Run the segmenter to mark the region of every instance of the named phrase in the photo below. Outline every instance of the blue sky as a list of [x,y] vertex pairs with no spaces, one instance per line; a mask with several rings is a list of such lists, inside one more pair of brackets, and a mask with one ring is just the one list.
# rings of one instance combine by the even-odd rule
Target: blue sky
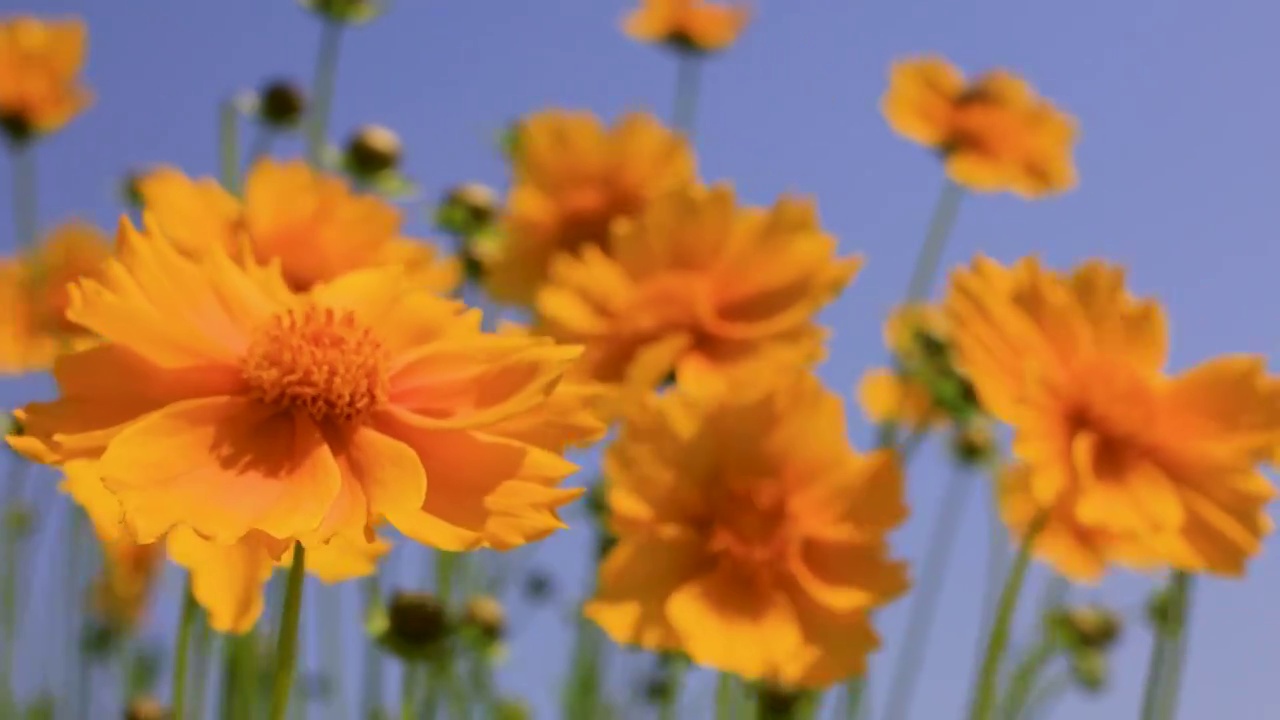
[[[876,110],[888,66],[898,56],[939,51],[972,71],[1000,65],[1019,71],[1081,121],[1080,188],[1058,199],[1029,204],[1009,197],[968,197],[946,257],[955,264],[980,251],[1008,261],[1033,252],[1059,267],[1093,256],[1128,265],[1133,289],[1165,301],[1173,327],[1172,366],[1177,369],[1222,352],[1277,353],[1280,337],[1269,313],[1280,252],[1275,168],[1280,161],[1280,93],[1275,92],[1280,6],[1255,0],[1078,0],[1070,3],[1017,0],[757,0],[758,18],[737,47],[704,68],[697,137],[701,174],[708,180],[730,179],[749,203],[767,203],[785,191],[816,196],[826,228],[869,261],[855,285],[823,315],[836,333],[822,377],[848,396],[862,370],[881,361],[880,321],[901,294],[941,178],[932,156],[890,134]],[[675,74],[671,57],[623,38],[617,24],[630,3],[619,0],[396,1],[383,19],[352,31],[344,43],[332,129],[337,140],[363,121],[387,124],[405,138],[407,171],[432,199],[454,182],[476,179],[501,187],[506,178],[493,136],[519,114],[552,106],[590,109],[610,118],[637,107],[670,115]],[[216,173],[214,108],[218,100],[274,76],[309,79],[319,27],[290,0],[0,2],[0,12],[79,13],[90,23],[91,47],[86,77],[99,96],[92,110],[39,147],[42,226],[76,215],[110,227],[119,214],[117,181],[128,168],[164,162],[200,175]],[[1280,661],[1280,564],[1268,547],[1244,581],[1205,580],[1196,596],[1182,717],[1273,718]],[[915,717],[954,717],[966,697],[983,574],[985,519],[974,501],[955,558]],[[541,718],[555,718],[559,675],[567,665],[568,629],[551,609],[522,608],[502,686],[531,700]],[[1131,719],[1137,712],[1148,648],[1146,628],[1132,625],[1113,658],[1113,688],[1102,702],[1074,696],[1056,716]],[[948,473],[939,453],[925,452],[911,469],[912,522],[894,537],[898,554],[917,559]],[[583,522],[512,561],[553,568],[566,593],[584,584],[591,535]],[[1151,584],[1145,577],[1121,574],[1080,595],[1133,607]],[[47,605],[30,618],[26,640],[40,667],[55,664],[36,642],[58,615]],[[11,404],[48,392],[45,381],[30,379],[0,384],[0,400]],[[906,606],[901,602],[880,617],[888,647],[875,664],[889,664]],[[34,583],[56,583],[60,535],[44,544]],[[400,551],[394,561],[408,583],[427,577],[422,552]],[[154,631],[161,640],[173,622],[173,592],[159,610]],[[407,207],[408,228],[425,236],[430,230],[421,204]],[[8,163],[0,162],[0,197],[9,197]],[[853,424],[859,444],[870,432],[860,420]],[[282,155],[297,154],[297,144],[281,144]]]

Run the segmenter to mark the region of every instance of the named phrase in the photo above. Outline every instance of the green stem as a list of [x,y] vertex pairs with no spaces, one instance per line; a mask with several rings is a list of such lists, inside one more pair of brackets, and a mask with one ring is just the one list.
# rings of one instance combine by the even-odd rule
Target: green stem
[[254,132],[246,161],[246,174],[256,162],[269,155],[276,137],[276,132],[270,128],[259,125]]
[[984,649],[982,640],[989,633],[996,609],[996,605],[1000,595],[1000,580],[1003,575],[1003,569],[1006,564],[1006,548],[1007,542],[1005,528],[998,513],[998,504],[993,492],[991,502],[987,505],[988,517],[987,555],[984,579],[978,640],[975,650],[975,666]]
[[453,592],[455,576],[462,561],[462,557],[460,553],[437,550],[435,554],[436,559],[435,564],[436,577],[435,578],[436,594],[440,601],[447,606],[451,603]]
[[1052,659],[1058,649],[1055,643],[1046,638],[1037,643],[1026,655],[1015,670],[1011,678],[1009,690],[1005,698],[1000,716],[1006,720],[1016,720],[1029,705],[1037,681],[1046,664]]
[[734,694],[733,675],[721,672],[717,679],[715,700],[717,720],[733,720],[736,716],[737,711]]
[[849,680],[846,684],[845,710],[846,716],[850,720],[857,720],[863,716],[865,711],[867,679],[864,675]]
[[1141,716],[1142,720],[1173,720],[1176,716],[1180,687],[1182,665],[1184,661],[1186,641],[1186,626],[1192,586],[1191,576],[1183,572],[1177,572],[1172,580],[1168,599],[1167,616],[1158,624],[1146,681]]
[[677,72],[673,119],[673,127],[689,138],[693,136],[698,97],[700,90],[701,58],[691,53],[681,53],[677,62]]
[[334,91],[343,29],[343,24],[335,21],[324,20],[311,92],[311,110],[307,119],[307,160],[313,165],[318,165],[324,144]]
[[202,615],[197,618],[197,630],[194,645],[194,661],[193,672],[194,676],[192,714],[193,720],[199,720],[203,719],[206,702],[206,694],[210,660],[213,655],[211,645],[213,639],[211,629],[206,618]]
[[417,683],[414,682],[414,671],[417,667],[413,664],[405,662],[402,667],[401,693],[400,704],[400,714],[401,720],[413,720],[417,701],[416,694]]
[[[423,685],[425,694],[423,700],[421,713],[417,717],[422,720],[435,720],[439,714],[441,699],[442,674],[440,666],[441,660],[437,658],[432,658],[424,665],[425,681]],[[406,668],[405,677],[410,678],[411,674],[410,670],[415,669],[416,665],[408,664]]]
[[277,642],[276,663],[271,700],[270,720],[285,720],[288,710],[297,658],[298,631],[305,575],[305,547],[300,543],[295,543],[293,551],[293,557],[289,572]]
[[224,187],[233,194],[239,193],[239,114],[233,100],[223,100],[219,107],[218,139],[220,180]]
[[68,504],[69,541],[65,580],[68,608],[64,619],[67,632],[66,638],[68,659],[74,668],[72,683],[74,690],[74,699],[71,704],[73,717],[84,717],[88,711],[88,694],[91,681],[90,676],[89,660],[80,643],[80,633],[83,626],[80,601],[82,597],[80,579],[92,571],[84,565],[84,559],[93,546],[88,545],[87,519],[78,505]]
[[18,604],[17,579],[20,575],[21,551],[27,532],[28,522],[19,517],[23,496],[22,487],[32,466],[16,454],[10,454],[8,471],[5,478],[6,492],[8,496],[4,509],[5,516],[2,520],[3,543],[2,574],[0,593],[0,627],[5,646],[0,659],[0,689],[3,693],[3,703],[0,708],[16,711],[14,692],[12,686],[14,663],[18,638],[17,630]]
[[[364,649],[363,659],[361,713],[359,717],[363,719],[370,718],[382,702],[382,656],[378,649],[366,643]],[[374,573],[363,581],[364,596],[364,611],[366,618],[381,602],[381,598],[378,574]]]
[[15,227],[15,238],[19,248],[29,250],[36,245],[38,236],[37,170],[34,155],[34,143],[25,142],[11,145],[13,212]]
[[974,698],[969,714],[969,720],[992,720],[995,710],[1001,661],[1009,641],[1011,627],[1020,593],[1028,568],[1034,542],[1047,521],[1048,514],[1042,511],[1033,521],[1021,543],[1017,556],[1004,584],[995,620],[991,629],[979,675]]
[[346,674],[344,639],[342,631],[346,618],[343,612],[342,586],[331,586],[321,595],[322,605],[322,615],[325,619],[319,630],[323,652],[331,662],[328,670],[333,681],[333,697],[329,698],[330,716],[337,720],[342,720],[346,717],[347,709],[344,678]]
[[938,601],[943,587],[951,551],[963,518],[969,491],[973,484],[971,478],[957,474],[948,483],[933,527],[919,575],[920,583],[912,600],[903,647],[897,661],[891,681],[886,711],[886,718],[904,718],[909,716],[911,702],[916,695],[915,688],[926,657],[924,653],[936,614]]
[[1040,711],[1044,711],[1054,702],[1062,698],[1072,686],[1072,677],[1066,673],[1060,673],[1037,686],[1031,693],[1025,705],[1018,715],[1007,718],[1007,720],[1030,720],[1038,716]]
[[190,578],[188,576],[180,616],[173,661],[171,713],[173,720],[184,720],[185,691],[187,676],[187,667],[192,629],[198,606],[192,591]]
[[659,720],[677,720],[682,681],[686,666],[684,662],[678,659],[665,660],[663,669],[666,685],[659,709]]

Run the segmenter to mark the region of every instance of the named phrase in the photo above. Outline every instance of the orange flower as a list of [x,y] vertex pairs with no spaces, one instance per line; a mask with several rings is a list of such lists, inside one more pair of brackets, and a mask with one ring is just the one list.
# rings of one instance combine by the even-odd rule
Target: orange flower
[[68,301],[67,284],[79,278],[96,276],[111,252],[105,238],[97,228],[83,222],[68,222],[56,228],[35,248],[21,257],[0,260],[0,372],[17,373],[48,369],[57,355],[64,350],[81,348],[93,342],[92,335],[65,318]]
[[784,197],[772,209],[738,208],[731,187],[720,186],[710,190],[690,189],[658,199],[637,221],[620,225],[607,248],[586,246],[578,256],[563,256],[553,265],[549,285],[540,292],[537,305],[550,336],[587,345],[583,371],[594,379],[648,391],[674,372],[682,380],[699,384],[758,368],[807,364],[821,356],[823,333],[813,322],[813,315],[844,288],[861,264],[859,258],[835,258],[836,240],[822,231],[811,202]]
[[695,159],[685,139],[667,129],[652,115],[636,113],[625,116],[612,128],[606,128],[596,116],[581,112],[549,111],[530,116],[518,124],[513,157],[513,181],[502,223],[504,240],[481,258],[485,265],[488,289],[495,298],[505,302],[530,303],[545,277],[549,263],[556,255],[606,241],[613,222],[639,214],[654,198],[695,181]]
[[598,592],[583,611],[614,640],[654,650],[684,651],[694,662],[747,678],[794,688],[821,688],[863,670],[867,654],[879,645],[867,613],[903,593],[908,585],[905,566],[888,558],[885,535],[906,518],[901,474],[892,450],[861,455],[849,446],[842,403],[808,374],[745,397],[735,391],[711,400],[678,392],[652,397],[623,425],[619,439],[606,453],[607,501],[612,529],[619,540],[600,566]]
[[73,287],[68,317],[102,336],[104,344],[60,359],[53,370],[63,396],[54,402],[30,404],[20,416],[26,435],[8,438],[13,448],[42,463],[94,460],[106,486],[118,499],[135,539],[152,542],[174,528],[186,527],[221,546],[260,534],[277,539],[276,556],[296,538],[312,546],[342,535],[361,538],[384,517],[409,537],[443,549],[508,548],[540,538],[563,526],[555,511],[582,491],[557,486],[576,466],[528,439],[525,419],[547,411],[548,396],[581,350],[540,338],[503,337],[481,332],[479,313],[421,288],[398,267],[376,267],[350,273],[300,296],[290,293],[276,267],[238,266],[217,246],[195,260],[182,255],[153,222],[142,233],[123,220],[118,261],[109,262],[103,281],[82,281]]
[[15,141],[24,141],[34,134],[45,134],[58,130],[89,105],[92,98],[91,93],[77,82],[87,49],[87,30],[80,19],[49,21],[27,16],[20,16],[0,22],[0,124]]
[[246,242],[259,264],[279,259],[287,284],[299,292],[359,268],[401,264],[410,275],[412,283],[442,294],[454,290],[461,276],[456,260],[440,258],[432,246],[400,235],[401,215],[396,208],[376,196],[355,194],[341,177],[318,173],[302,161],[282,162],[266,159],[255,164],[247,176],[243,203],[230,194],[211,178],[193,180],[173,168],[159,168],[138,180],[138,192],[163,231],[183,252],[194,256],[217,246],[237,253]]
[[[114,494],[105,487],[94,462],[79,460],[66,463],[62,489],[87,512],[104,547],[107,563],[106,575],[94,590],[98,609],[110,622],[131,629],[144,611],[151,588],[159,575],[166,549],[171,559],[189,569],[194,597],[207,612],[211,627],[221,633],[243,633],[252,629],[263,609],[263,590],[274,566],[288,565],[289,553],[277,561],[280,543],[257,533],[230,545],[219,545],[203,538],[188,528],[181,526],[168,535],[166,543],[137,543],[127,533],[121,506]],[[335,583],[373,573],[377,560],[389,550],[389,544],[380,539],[338,537],[329,543],[316,545],[308,554],[307,571],[325,583]]]
[[931,56],[895,63],[890,75],[890,85],[881,102],[881,109],[891,128],[902,136],[941,152],[950,178],[959,184],[977,192],[1010,191],[1030,199],[1071,189],[1076,181],[1072,150],[1076,135],[1075,120],[1038,96],[1024,80],[1004,70],[993,70],[968,83],[958,69],[945,60]]
[[641,42],[664,43],[684,51],[709,52],[724,50],[738,39],[750,20],[750,12],[745,3],[739,2],[724,4],[699,0],[641,0],[641,5],[626,17],[623,30],[631,37]]
[[863,376],[858,389],[859,402],[867,418],[877,423],[893,422],[905,424],[917,430],[923,430],[946,422],[947,415],[944,409],[937,406],[930,389],[909,370],[924,361],[919,344],[919,333],[924,332],[930,337],[941,340],[945,337],[940,309],[930,306],[905,306],[895,309],[886,322],[884,332],[886,345],[903,368],[902,373],[886,368],[874,368]]
[[1049,512],[1046,525],[1033,550],[1073,580],[1096,580],[1112,563],[1137,568],[1170,567],[1187,571],[1238,575],[1273,527],[1263,508],[1276,492],[1256,465],[1272,459],[1280,445],[1280,384],[1266,375],[1264,360],[1250,355],[1217,358],[1173,377],[1165,373],[1167,334],[1164,314],[1157,303],[1128,295],[1122,269],[1092,260],[1068,275],[1048,271],[1032,258],[1007,269],[987,258],[977,258],[971,267],[954,273],[946,305],[957,361],[972,381],[984,408],[1015,429],[1013,452],[1019,463],[1003,476],[1001,504],[1006,522],[1021,535],[1039,512]]

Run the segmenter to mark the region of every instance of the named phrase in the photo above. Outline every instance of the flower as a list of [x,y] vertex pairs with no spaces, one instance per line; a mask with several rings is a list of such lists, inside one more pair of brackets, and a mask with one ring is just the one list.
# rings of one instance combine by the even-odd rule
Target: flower
[[586,345],[583,372],[597,380],[649,391],[674,371],[681,382],[712,385],[737,373],[748,375],[756,368],[805,365],[821,356],[823,333],[813,322],[813,315],[844,288],[860,266],[859,258],[836,258],[836,240],[821,230],[812,202],[784,197],[770,209],[738,207],[731,187],[721,185],[708,190],[691,188],[659,198],[634,222],[620,224],[607,247],[587,246],[576,256],[562,256],[553,264],[548,285],[539,293],[537,304],[545,332],[556,338]]
[[39,462],[94,461],[107,489],[119,500],[131,534],[142,543],[183,527],[221,546],[250,537],[271,536],[277,557],[297,538],[311,547],[341,536],[364,537],[384,518],[410,538],[444,549],[510,548],[542,537],[564,526],[555,511],[582,491],[557,485],[577,467],[538,443],[574,443],[587,434],[580,423],[562,425],[562,435],[539,437],[527,418],[543,416],[559,379],[582,351],[544,338],[498,336],[480,331],[480,314],[413,284],[400,267],[374,267],[350,273],[301,295],[290,293],[276,266],[238,266],[217,246],[196,260],[181,255],[153,221],[140,232],[126,218],[121,222],[119,259],[108,262],[104,279],[73,285],[68,317],[103,337],[102,345],[61,358],[53,370],[62,394],[57,401],[27,405],[20,415],[25,434],[7,438],[13,448]]
[[441,294],[452,291],[461,277],[456,260],[439,257],[432,246],[400,235],[401,213],[393,206],[373,195],[356,194],[341,177],[317,172],[301,161],[281,162],[263,158],[249,171],[242,203],[211,179],[192,180],[174,168],[157,168],[138,181],[139,192],[163,233],[185,253],[195,256],[217,247],[237,254],[246,245],[260,264],[279,258],[288,286],[302,292],[350,271],[368,267],[402,264],[411,277],[411,282]]
[[726,49],[738,39],[750,20],[750,12],[744,2],[734,2],[725,4],[700,0],[641,0],[641,5],[630,13],[624,21],[624,32],[640,42],[663,43],[686,52],[714,52]]
[[28,16],[18,16],[0,22],[0,124],[14,142],[24,142],[34,135],[51,133],[61,128],[91,103],[92,95],[77,80],[87,49],[87,33],[84,23],[80,19],[46,20]]
[[96,276],[111,252],[105,237],[98,229],[86,223],[74,221],[60,225],[33,249],[19,257],[0,260],[0,373],[18,373],[48,369],[58,354],[64,350],[81,348],[93,342],[92,334],[64,318],[68,302],[67,284],[79,278]]
[[928,56],[895,63],[891,71],[889,87],[881,102],[881,110],[892,129],[904,137],[934,149],[942,155],[950,179],[963,186],[981,192],[1011,191],[1029,199],[1072,189],[1076,179],[1071,150],[1076,138],[1075,120],[1035,94],[1026,81],[1009,72],[995,69],[968,83],[958,69],[941,58]]
[[1030,257],[1008,268],[981,256],[953,275],[945,305],[957,362],[971,380],[983,407],[1014,430],[1013,453],[1018,461],[1001,478],[1001,508],[1006,523],[1020,536],[1044,512],[1044,528],[1034,541],[1033,551],[1068,577],[1082,582],[1098,579],[1111,564],[1137,568],[1172,567],[1183,571],[1238,575],[1273,527],[1263,508],[1276,491],[1256,466],[1275,457],[1280,444],[1280,383],[1266,374],[1263,358],[1241,355],[1218,357],[1177,375],[1166,374],[1167,334],[1165,315],[1156,301],[1131,297],[1121,268],[1098,261],[1087,262],[1068,274],[1052,272]]
[[685,139],[667,129],[652,115],[640,113],[628,114],[609,129],[590,113],[552,110],[532,115],[517,124],[513,165],[513,179],[501,224],[504,240],[483,257],[489,292],[501,302],[528,304],[544,280],[553,257],[606,241],[613,222],[639,214],[653,199],[695,181],[695,159]]
[[884,331],[885,343],[902,369],[875,368],[865,373],[858,387],[859,402],[867,418],[876,423],[901,423],[917,430],[924,430],[945,423],[948,419],[946,411],[935,403],[932,390],[914,370],[933,363],[933,350],[944,348],[945,334],[940,309],[932,306],[907,305],[896,309],[886,321]]
[[863,455],[850,448],[841,400],[808,374],[760,385],[760,392],[692,395],[680,391],[651,397],[628,417],[604,461],[610,524],[619,539],[600,567],[597,593],[583,611],[614,640],[652,650],[684,652],[695,662],[746,678],[794,688],[820,688],[863,670],[866,655],[879,644],[867,613],[904,592],[908,585],[905,565],[888,559],[885,535],[904,520],[903,482],[896,457],[890,449]]

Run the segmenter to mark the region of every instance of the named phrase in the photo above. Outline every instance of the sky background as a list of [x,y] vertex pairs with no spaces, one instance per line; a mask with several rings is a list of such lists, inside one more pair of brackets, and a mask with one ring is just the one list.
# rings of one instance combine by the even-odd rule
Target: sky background
[[[757,0],[758,16],[738,46],[705,66],[695,135],[702,177],[733,182],[744,201],[764,205],[786,191],[815,196],[825,225],[847,253],[862,253],[869,261],[855,284],[823,314],[836,333],[821,375],[833,389],[849,397],[860,373],[883,360],[880,321],[902,293],[942,176],[929,153],[890,134],[876,108],[892,59],[923,52],[942,53],[972,72],[1000,65],[1018,71],[1080,120],[1079,189],[1062,197],[1032,204],[1004,196],[967,197],[945,259],[953,265],[981,251],[1006,261],[1034,252],[1060,268],[1093,256],[1127,265],[1135,292],[1159,296],[1171,317],[1173,370],[1222,352],[1280,352],[1280,330],[1273,318],[1280,218],[1275,169],[1280,161],[1280,94],[1275,81],[1280,5],[1260,0],[1075,0],[1069,3],[1016,0]],[[618,28],[625,0],[397,0],[384,18],[350,31],[344,42],[331,132],[338,141],[360,122],[379,122],[399,131],[406,145],[405,169],[431,200],[457,181],[478,180],[503,188],[507,177],[493,138],[511,119],[547,107],[587,108],[611,119],[632,108],[671,113],[675,67],[667,53],[626,40]],[[98,96],[93,109],[38,147],[41,227],[77,216],[111,228],[121,212],[117,183],[128,169],[163,162],[202,176],[216,173],[215,103],[271,77],[310,78],[319,25],[291,0],[0,1],[0,13],[81,14],[92,36],[86,78]],[[1206,579],[1197,586],[1181,718],[1255,720],[1279,717],[1276,683],[1280,675],[1280,561],[1270,546],[1241,581]],[[510,559],[509,566],[552,569],[565,609],[515,602],[510,653],[501,675],[502,688],[529,700],[540,720],[557,718],[559,679],[569,664],[568,604],[587,582],[592,530],[575,511],[572,529]],[[928,720],[960,716],[969,687],[984,571],[987,524],[977,484],[953,562],[914,717]],[[37,601],[24,623],[21,686],[25,694],[67,675],[55,647],[66,597],[57,601],[66,535],[58,510],[44,526],[29,581]],[[1127,720],[1137,716],[1150,636],[1139,621],[1128,626],[1113,658],[1112,688],[1101,701],[1074,694],[1053,717]],[[910,468],[911,521],[894,537],[897,554],[916,561],[951,471],[932,447]],[[1153,582],[1144,576],[1117,574],[1078,595],[1137,610]],[[880,702],[907,605],[900,601],[877,618],[887,646],[873,661],[871,698]],[[430,577],[423,550],[400,549],[391,563],[404,587]],[[166,646],[175,613],[178,577],[172,572],[149,636]],[[0,400],[11,405],[49,393],[47,380],[34,378],[0,384]],[[687,717],[709,717],[710,693],[699,685],[686,699]],[[405,205],[408,230],[431,235],[423,201]],[[41,476],[34,502],[54,508],[53,476]],[[12,250],[8,200],[0,200],[0,242]],[[308,637],[311,665],[336,662]],[[854,410],[853,437],[864,445],[871,431]],[[0,160],[0,199],[11,195],[7,163]],[[110,676],[99,674],[101,702],[114,698]],[[349,614],[355,613],[355,588],[340,593]],[[348,652],[341,669],[356,673],[356,654]],[[280,155],[297,155],[297,143],[282,143]]]

